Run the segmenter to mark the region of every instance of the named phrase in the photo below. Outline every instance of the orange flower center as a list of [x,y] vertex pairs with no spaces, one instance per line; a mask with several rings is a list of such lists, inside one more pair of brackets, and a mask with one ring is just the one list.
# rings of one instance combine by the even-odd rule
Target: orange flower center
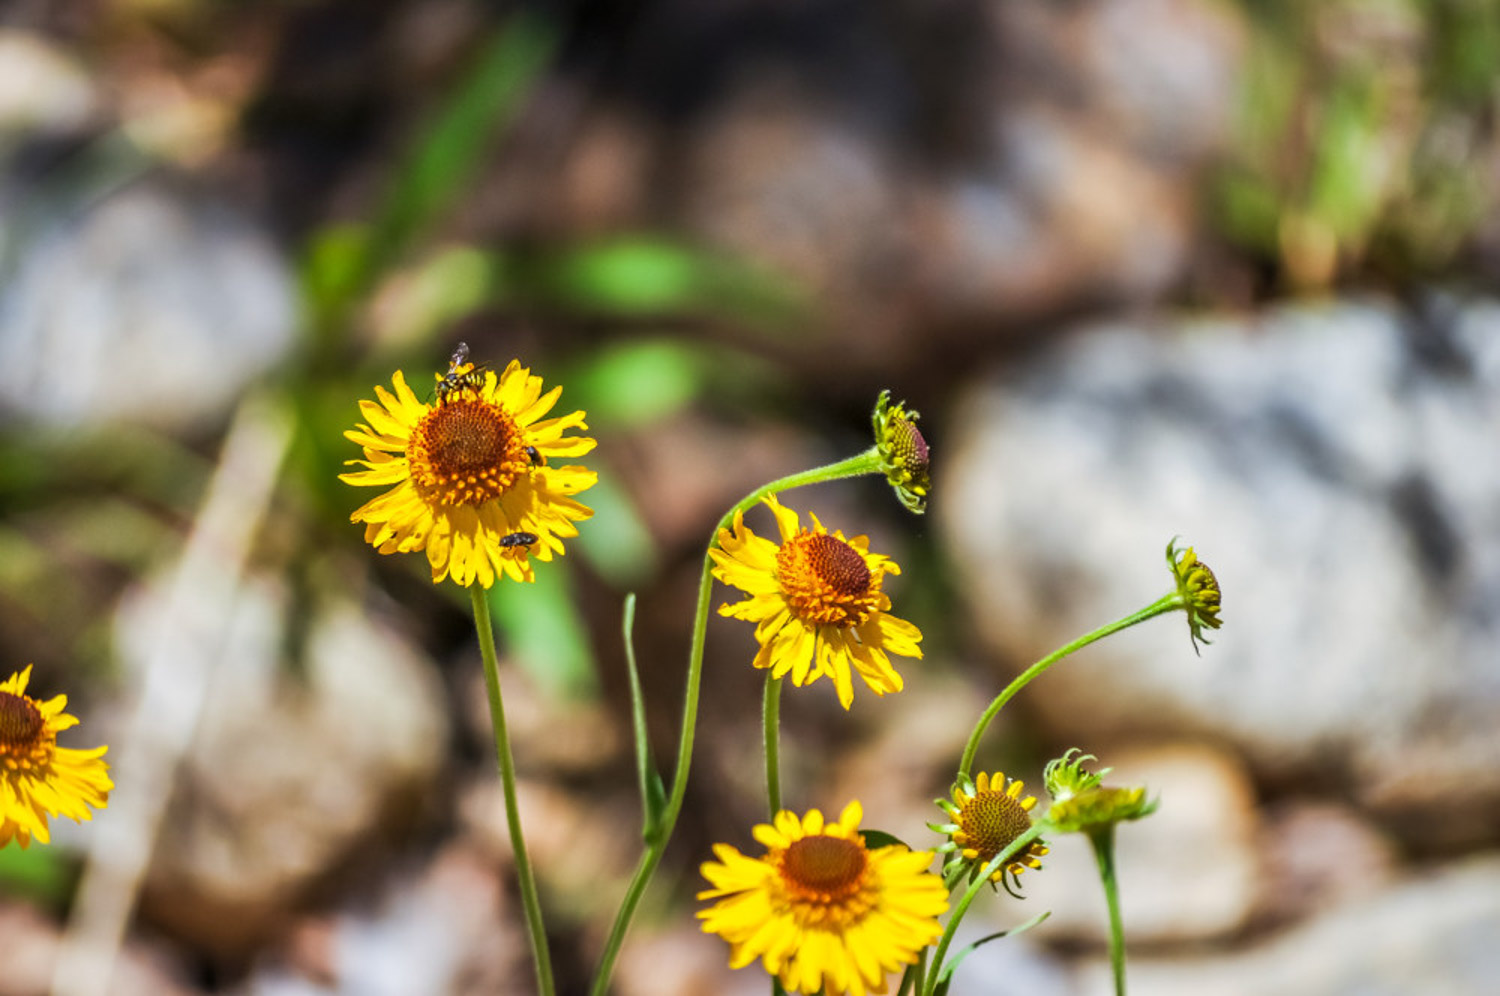
[[511,415],[500,406],[464,394],[458,400],[440,403],[419,422],[406,449],[412,480],[426,501],[452,505],[479,505],[502,496],[519,475],[529,472],[530,463],[526,453],[526,441]]
[[858,896],[868,864],[867,852],[860,842],[844,838],[820,834],[802,838],[791,843],[782,855],[779,867],[781,879],[795,899],[822,905],[839,904]]
[[1019,800],[1003,791],[980,791],[961,810],[958,818],[960,833],[954,836],[962,846],[976,850],[981,861],[988,862],[1031,827],[1031,819],[1028,812]]
[[36,747],[45,726],[45,721],[41,712],[29,697],[9,692],[0,692],[0,754],[28,753]]
[[863,555],[847,543],[832,535],[803,531],[780,546],[777,556],[777,577],[787,602],[800,619],[811,624],[853,626],[863,622],[878,606],[882,598],[879,588],[880,577],[872,572]]

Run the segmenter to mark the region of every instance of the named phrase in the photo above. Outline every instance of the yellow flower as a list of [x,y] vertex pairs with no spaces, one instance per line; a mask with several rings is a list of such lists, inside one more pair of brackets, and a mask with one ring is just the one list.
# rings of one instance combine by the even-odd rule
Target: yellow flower
[[752,834],[767,850],[761,858],[747,857],[728,844],[714,845],[717,862],[705,862],[700,869],[713,887],[698,894],[699,899],[719,899],[711,908],[698,912],[704,931],[722,936],[731,946],[730,967],[738,969],[757,959],[791,992],[832,996],[885,992],[888,974],[917,961],[918,953],[943,933],[937,918],[948,908],[948,894],[940,878],[927,870],[933,855],[895,844],[868,850],[858,828],[863,811],[857,801],[845,807],[837,823],[826,824],[818,809],[799,819],[794,812],[780,811],[773,823],[756,826]]
[[903,402],[890,406],[890,391],[883,391],[878,398],[873,415],[874,432],[881,470],[905,507],[914,513],[921,514],[925,511],[930,484],[929,463],[930,454],[927,442],[915,424],[920,417],[918,411],[906,409]]
[[889,661],[889,652],[919,659],[921,634],[915,625],[888,614],[890,599],[881,589],[885,575],[899,573],[899,566],[884,556],[869,552],[867,536],[846,539],[840,532],[829,534],[814,515],[811,530],[801,529],[798,515],[770,496],[764,500],[775,516],[781,539],[780,545],[755,535],[743,524],[743,513],[736,513],[732,530],[720,530],[717,549],[711,549],[715,577],[750,594],[749,598],[719,607],[720,614],[756,623],[755,637],[761,646],[753,664],[780,678],[790,672],[794,685],[803,686],[826,674],[834,682],[840,703],[848,710],[853,698],[851,666],[877,695],[900,691],[904,683]]
[[24,850],[33,839],[49,843],[47,816],[64,816],[80,822],[93,818],[89,807],[104,808],[113,785],[102,757],[108,747],[79,750],[56,746],[57,733],[76,725],[79,720],[63,711],[67,701],[64,694],[43,702],[24,695],[31,671],[31,664],[0,684],[0,847],[15,839]]
[[[1024,782],[1007,779],[1003,773],[997,772],[992,776],[981,772],[972,783],[965,777],[953,788],[953,801],[937,800],[937,804],[947,812],[954,822],[929,825],[933,830],[951,837],[937,851],[954,854],[944,867],[945,875],[967,867],[970,882],[998,855],[1032,827],[1030,811],[1038,802],[1035,796],[1021,797]],[[1041,869],[1040,858],[1050,852],[1045,843],[1038,838],[992,873],[990,879],[1014,894],[1022,872],[1028,868]]]
[[340,475],[350,485],[391,487],[353,513],[350,521],[366,523],[365,539],[382,553],[426,551],[434,583],[450,577],[463,586],[478,582],[488,588],[501,574],[517,581],[534,581],[531,557],[545,562],[564,552],[563,538],[577,536],[576,521],[591,517],[592,511],[572,496],[595,484],[598,475],[580,466],[558,466],[556,460],[586,455],[596,444],[591,437],[563,435],[568,429],[587,429],[582,411],[543,420],[558,399],[561,387],[542,394],[542,380],[514,360],[498,375],[463,361],[467,351],[461,349],[446,376],[440,376],[432,404],[419,401],[398,370],[393,377],[394,394],[377,385],[378,403],[362,399],[360,409],[367,422],[344,435],[364,448],[364,459],[347,461],[366,469]]
[[1178,602],[1187,614],[1190,628],[1190,636],[1196,653],[1200,639],[1205,644],[1211,642],[1202,635],[1202,628],[1218,629],[1222,624],[1219,615],[1221,594],[1218,582],[1212,570],[1197,558],[1194,549],[1190,547],[1178,553],[1175,538],[1166,547],[1166,558],[1176,583]]

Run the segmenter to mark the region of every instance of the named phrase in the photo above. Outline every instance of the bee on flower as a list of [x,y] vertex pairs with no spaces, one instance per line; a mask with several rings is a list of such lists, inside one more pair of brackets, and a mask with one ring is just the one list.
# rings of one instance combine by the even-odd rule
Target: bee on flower
[[[467,348],[460,346],[445,374],[437,374],[433,402],[420,401],[398,370],[393,377],[394,392],[377,385],[374,401],[362,400],[359,407],[366,421],[344,435],[364,449],[364,459],[346,461],[364,469],[340,475],[346,484],[389,488],[351,514],[351,521],[366,523],[365,540],[382,553],[425,552],[434,583],[450,577],[464,587],[476,583],[489,588],[499,576],[522,582],[535,580],[531,560],[546,562],[565,552],[563,540],[577,535],[576,522],[590,517],[593,511],[574,497],[597,482],[597,474],[584,467],[558,463],[591,452],[596,440],[569,431],[587,428],[582,410],[546,419],[561,394],[560,386],[543,393],[543,381],[514,359],[500,374],[469,362]],[[517,536],[535,537],[523,544]]]

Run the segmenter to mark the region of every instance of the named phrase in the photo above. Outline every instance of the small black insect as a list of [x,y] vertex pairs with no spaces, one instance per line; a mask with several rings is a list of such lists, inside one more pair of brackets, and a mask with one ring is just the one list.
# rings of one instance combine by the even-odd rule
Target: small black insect
[[498,541],[502,547],[507,548],[519,546],[530,546],[538,543],[538,536],[532,533],[518,531],[507,534]]
[[436,386],[436,393],[439,401],[447,401],[450,395],[464,390],[479,391],[483,386],[485,379],[483,364],[471,364],[467,361],[471,350],[466,342],[459,342],[450,359],[449,369]]
[[546,466],[546,460],[534,446],[526,446],[525,452],[530,462],[533,466]]

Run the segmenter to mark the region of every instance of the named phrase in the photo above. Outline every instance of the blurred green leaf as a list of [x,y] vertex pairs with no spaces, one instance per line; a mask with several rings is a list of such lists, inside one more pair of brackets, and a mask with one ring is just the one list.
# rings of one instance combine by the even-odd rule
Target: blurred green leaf
[[57,910],[63,908],[72,890],[76,878],[75,869],[62,853],[51,847],[34,845],[24,850],[16,845],[0,848],[0,894],[24,898]]
[[471,70],[439,110],[399,174],[375,230],[374,242],[385,258],[401,252],[441,214],[467,193],[491,144],[510,123],[555,50],[555,33],[538,19],[519,15],[484,46]]
[[545,304],[578,312],[627,316],[696,314],[707,313],[774,325],[787,324],[811,310],[805,294],[787,277],[771,273],[745,262],[661,238],[634,236],[606,242],[551,250],[526,261],[525,279],[517,283],[517,292],[538,299]]
[[629,497],[607,474],[580,497],[594,512],[594,516],[580,527],[580,536],[575,540],[594,568],[615,588],[623,590],[651,578],[658,568],[658,553],[653,539]]
[[398,274],[382,289],[380,306],[375,317],[383,346],[404,350],[423,345],[444,328],[476,310],[493,296],[502,258],[470,246],[455,246],[442,249],[409,270]]
[[556,561],[535,564],[535,584],[497,583],[488,592],[492,612],[505,638],[505,649],[545,693],[558,698],[588,699],[597,695],[597,670],[585,623],[572,590],[567,565]]
[[706,387],[709,364],[699,348],[689,343],[659,339],[611,345],[589,357],[567,377],[571,397],[588,411],[591,422],[621,429],[646,425],[675,414],[701,395]]

